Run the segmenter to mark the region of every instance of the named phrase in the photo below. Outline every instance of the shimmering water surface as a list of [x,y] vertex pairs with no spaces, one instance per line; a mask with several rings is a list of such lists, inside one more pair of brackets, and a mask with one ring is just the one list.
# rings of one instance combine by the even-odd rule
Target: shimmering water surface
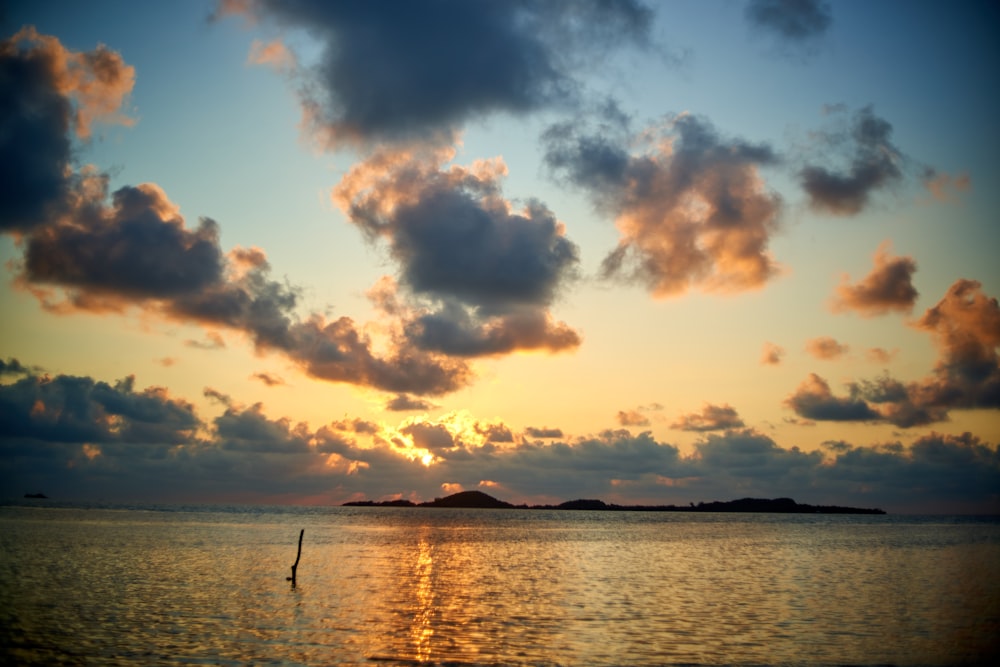
[[[366,508],[183,507],[108,508],[4,506],[0,510],[0,662],[20,664],[464,664],[489,665],[834,664],[991,664],[1000,650],[1000,524],[996,519],[924,517],[780,515]],[[305,534],[295,588],[287,580],[302,528]]]

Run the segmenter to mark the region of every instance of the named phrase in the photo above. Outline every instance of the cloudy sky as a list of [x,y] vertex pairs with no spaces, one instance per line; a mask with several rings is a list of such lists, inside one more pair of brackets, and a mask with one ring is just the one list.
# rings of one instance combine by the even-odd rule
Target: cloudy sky
[[0,497],[40,491],[60,499],[333,504],[360,498],[424,500],[474,488],[515,503],[599,498],[608,502],[674,504],[755,496],[913,512],[1000,512],[1000,262],[1000,131],[999,10],[994,2],[768,0],[573,2],[339,2],[296,0],[15,2],[0,11],[0,310]]

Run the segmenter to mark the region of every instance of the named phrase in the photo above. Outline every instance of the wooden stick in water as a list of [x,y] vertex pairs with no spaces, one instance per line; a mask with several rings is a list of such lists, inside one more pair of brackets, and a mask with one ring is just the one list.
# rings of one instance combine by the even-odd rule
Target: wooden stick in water
[[298,547],[297,556],[295,562],[291,567],[291,577],[286,577],[286,581],[291,581],[292,587],[295,587],[296,583],[296,573],[301,555],[302,539],[303,539],[304,529],[301,528],[298,543]]

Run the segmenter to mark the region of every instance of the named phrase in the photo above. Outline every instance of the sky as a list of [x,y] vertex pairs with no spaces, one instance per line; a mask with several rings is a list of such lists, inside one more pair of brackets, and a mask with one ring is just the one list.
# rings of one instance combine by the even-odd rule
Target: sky
[[762,0],[672,1],[335,2],[303,0],[15,2],[0,5],[0,498],[40,492],[61,500],[332,504],[353,500],[428,499],[475,489],[513,503],[549,503],[585,497],[621,504],[681,504],[749,497],[791,497],[803,503],[877,507],[900,513],[1000,513],[1000,224],[1000,93],[1000,10],[994,2]]

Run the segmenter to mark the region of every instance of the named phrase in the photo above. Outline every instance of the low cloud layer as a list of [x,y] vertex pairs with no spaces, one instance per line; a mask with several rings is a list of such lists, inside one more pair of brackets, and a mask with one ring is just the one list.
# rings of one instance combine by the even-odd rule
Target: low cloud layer
[[[269,416],[260,404],[242,406],[223,396],[222,412],[208,421],[198,417],[191,405],[157,388],[138,390],[132,377],[110,385],[87,377],[59,375],[52,377],[12,369],[14,380],[0,387],[0,489],[58,489],[61,498],[101,497],[113,500],[283,502],[291,497],[332,504],[360,498],[427,500],[455,490],[480,488],[512,502],[550,502],[590,496],[620,503],[682,504],[739,497],[792,497],[802,502],[882,507],[892,511],[996,512],[1000,507],[1000,461],[996,447],[971,436],[925,435],[911,445],[831,443],[824,453],[784,447],[762,433],[735,425],[722,433],[706,433],[689,456],[646,433],[635,435],[620,429],[571,440],[556,429],[529,429],[522,438],[501,422],[481,422],[453,412],[437,420],[408,419],[397,427],[353,420],[335,421],[315,429],[288,419]],[[16,360],[6,360],[3,369],[26,368]]]
[[520,114],[573,103],[582,88],[575,72],[600,66],[605,55],[626,45],[646,47],[653,11],[637,0],[617,2],[511,2],[417,1],[394,4],[392,11],[365,0],[330,3],[323,1],[252,0],[241,4],[247,14],[285,30],[305,30],[319,45],[318,63],[296,70],[294,79],[300,82],[306,125],[331,148],[348,144],[439,139],[450,143],[455,131],[469,121],[497,113]]
[[890,244],[886,241],[877,250],[874,257],[874,267],[870,273],[858,282],[852,285],[846,276],[836,290],[832,305],[833,312],[852,311],[866,317],[883,315],[893,311],[910,313],[919,294],[911,282],[917,267],[914,259],[906,256],[894,257],[889,254]]
[[[543,137],[548,167],[557,178],[586,191],[600,210],[613,216],[621,237],[617,247],[605,258],[602,267],[604,275],[641,283],[656,297],[675,296],[694,289],[728,293],[760,288],[779,271],[768,249],[770,238],[778,227],[779,197],[766,189],[758,168],[778,163],[776,154],[767,146],[722,138],[706,119],[684,113],[639,134],[630,133],[627,120],[617,113],[608,113],[604,126],[593,132],[577,123],[558,124],[548,129]],[[631,148],[643,139],[647,150],[638,153]]]

